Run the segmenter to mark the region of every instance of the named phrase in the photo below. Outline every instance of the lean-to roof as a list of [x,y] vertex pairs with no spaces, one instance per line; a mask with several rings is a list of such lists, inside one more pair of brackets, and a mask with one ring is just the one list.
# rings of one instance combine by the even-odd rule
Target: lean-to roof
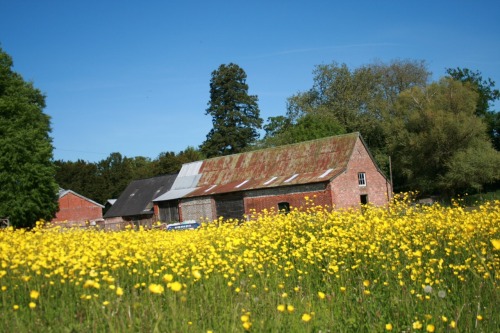
[[131,182],[105,214],[104,218],[123,216],[150,215],[153,214],[153,207],[152,203],[154,199],[170,190],[173,183],[176,177],[175,173],[174,175],[165,175],[151,178],[136,180]]

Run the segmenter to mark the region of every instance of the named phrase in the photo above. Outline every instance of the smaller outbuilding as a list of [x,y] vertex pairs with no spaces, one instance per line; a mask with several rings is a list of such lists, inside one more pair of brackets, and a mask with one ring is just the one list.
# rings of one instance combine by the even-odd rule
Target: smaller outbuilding
[[51,223],[64,224],[64,226],[73,227],[94,225],[103,220],[103,210],[104,206],[71,190],[59,189],[59,209]]
[[153,203],[154,199],[169,191],[177,175],[172,175],[165,175],[144,179],[136,180],[132,181],[116,200],[112,206],[108,209],[104,215],[105,222],[104,224],[106,229],[114,230],[121,229],[128,225],[137,227],[140,226],[151,227],[157,220],[154,214]]

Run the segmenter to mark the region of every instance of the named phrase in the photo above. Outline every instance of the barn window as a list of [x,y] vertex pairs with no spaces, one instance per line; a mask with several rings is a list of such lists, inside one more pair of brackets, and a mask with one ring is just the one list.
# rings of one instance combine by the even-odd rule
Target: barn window
[[278,211],[281,213],[288,214],[290,211],[290,204],[287,202],[282,202],[278,203]]
[[360,172],[359,174],[358,172],[358,182],[359,186],[366,186],[366,174],[364,172]]
[[368,195],[366,194],[362,194],[364,195],[360,195],[360,201],[362,205],[364,205],[368,204]]

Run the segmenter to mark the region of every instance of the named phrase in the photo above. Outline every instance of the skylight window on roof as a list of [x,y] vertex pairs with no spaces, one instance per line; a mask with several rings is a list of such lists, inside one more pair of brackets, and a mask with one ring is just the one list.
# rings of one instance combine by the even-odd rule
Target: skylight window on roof
[[327,170],[323,173],[323,174],[318,177],[321,178],[322,178],[326,176],[333,171],[333,169],[329,169]]
[[210,191],[218,185],[213,185],[211,186],[207,189],[203,192],[209,192]]
[[153,202],[149,202],[146,206],[144,210],[145,211],[149,211],[153,209]]
[[290,182],[291,181],[296,178],[299,174],[294,174],[294,175],[284,181],[286,183]]
[[274,176],[276,177],[273,177],[264,183],[263,185],[268,185],[269,184],[278,178],[279,177]]
[[250,180],[246,180],[244,181],[238,185],[236,186],[235,187],[235,188],[239,188],[240,187],[249,181]]

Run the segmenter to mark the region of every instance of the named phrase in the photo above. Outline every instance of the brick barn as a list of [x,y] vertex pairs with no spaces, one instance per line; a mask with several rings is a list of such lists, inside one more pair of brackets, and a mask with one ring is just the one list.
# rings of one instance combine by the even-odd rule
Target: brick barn
[[259,212],[265,209],[288,210],[292,207],[300,207],[306,204],[305,196],[313,197],[316,204],[340,208],[359,207],[363,204],[386,205],[392,192],[389,180],[378,167],[359,133],[351,133],[283,146],[220,157],[184,164],[171,189],[155,199],[155,213],[161,221],[168,222],[207,219],[212,220],[220,217],[241,219],[255,211]]
[[88,224],[94,224],[98,221],[102,220],[103,216],[103,211],[104,206],[71,190],[59,189],[59,209],[55,216],[51,222],[60,224],[63,223],[67,226],[84,226]]

